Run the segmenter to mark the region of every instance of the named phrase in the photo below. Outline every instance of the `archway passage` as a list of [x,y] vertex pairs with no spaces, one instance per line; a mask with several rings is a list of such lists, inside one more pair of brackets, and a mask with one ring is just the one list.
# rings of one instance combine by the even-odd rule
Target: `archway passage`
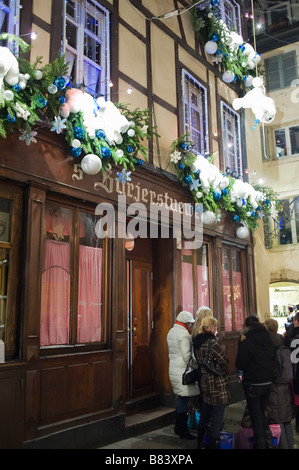
[[269,287],[270,309],[270,315],[278,321],[279,325],[279,333],[283,334],[288,326],[289,322],[290,311],[290,307],[294,309],[294,306],[299,305],[299,283],[290,281],[285,281],[283,282],[279,282],[271,283]]

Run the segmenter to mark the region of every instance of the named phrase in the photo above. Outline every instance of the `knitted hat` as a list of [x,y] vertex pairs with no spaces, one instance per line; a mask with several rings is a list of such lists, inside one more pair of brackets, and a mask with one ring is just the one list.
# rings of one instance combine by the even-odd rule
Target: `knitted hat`
[[194,320],[193,316],[190,312],[186,311],[181,311],[178,315],[176,319],[178,321],[182,323],[194,323],[195,320]]

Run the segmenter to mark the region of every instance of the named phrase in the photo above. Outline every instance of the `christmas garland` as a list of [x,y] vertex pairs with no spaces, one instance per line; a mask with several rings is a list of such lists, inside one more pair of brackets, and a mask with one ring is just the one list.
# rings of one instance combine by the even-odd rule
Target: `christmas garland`
[[222,73],[222,79],[227,83],[238,81],[241,88],[246,89],[251,86],[252,80],[257,75],[261,76],[263,72],[259,63],[261,58],[251,45],[243,40],[242,36],[234,31],[230,31],[224,22],[221,18],[218,0],[207,0],[198,4],[198,1],[193,1],[194,6],[191,10],[191,21],[196,36],[205,47],[206,53],[211,56],[214,63],[220,66]]
[[114,163],[122,165],[121,179],[124,183],[128,179],[127,166],[134,170],[136,165],[142,165],[147,158],[147,148],[143,143],[153,135],[157,135],[155,129],[151,124],[151,117],[149,111],[140,109],[130,110],[128,106],[122,103],[107,102],[102,98],[95,98],[89,94],[73,86],[71,82],[64,78],[67,74],[67,66],[64,55],[58,55],[54,61],[43,67],[40,66],[42,58],[38,57],[33,65],[21,56],[32,48],[20,38],[3,32],[0,36],[0,41],[7,41],[20,49],[20,57],[16,57],[7,47],[0,47],[0,137],[6,138],[8,132],[16,131],[21,133],[19,139],[25,141],[26,145],[36,142],[37,131],[40,126],[50,127],[51,131],[63,135],[69,147],[69,152],[82,166],[83,171],[88,174],[95,174],[108,168]]
[[272,188],[258,185],[252,187],[250,184],[234,178],[230,174],[221,173],[217,167],[213,164],[213,156],[206,157],[196,154],[193,150],[194,143],[185,135],[175,140],[172,144],[171,149],[170,160],[182,185],[188,188],[191,193],[196,204],[196,208],[200,213],[204,224],[209,225],[220,222],[223,212],[229,212],[232,217],[232,222],[237,226],[237,237],[246,239],[249,235],[249,231],[253,232],[258,226],[258,220],[263,218],[264,215],[273,215],[278,207],[277,195]]

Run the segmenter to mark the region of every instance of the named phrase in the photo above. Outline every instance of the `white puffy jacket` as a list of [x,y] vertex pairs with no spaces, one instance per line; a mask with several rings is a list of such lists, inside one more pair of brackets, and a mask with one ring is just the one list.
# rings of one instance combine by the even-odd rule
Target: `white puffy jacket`
[[189,385],[182,385],[182,375],[191,356],[191,336],[186,328],[179,324],[174,324],[167,336],[167,340],[169,351],[169,376],[173,389],[174,394],[181,396],[194,396],[199,394],[199,389],[197,383]]

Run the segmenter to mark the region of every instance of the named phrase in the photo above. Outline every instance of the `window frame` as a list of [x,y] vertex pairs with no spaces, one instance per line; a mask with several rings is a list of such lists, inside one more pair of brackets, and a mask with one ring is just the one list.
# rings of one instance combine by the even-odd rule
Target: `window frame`
[[[102,285],[102,336],[103,340],[98,342],[82,343],[77,343],[78,307],[78,293],[79,271],[79,256],[80,238],[79,234],[80,226],[80,212],[89,213],[95,217],[95,211],[96,205],[86,202],[83,204],[78,201],[74,204],[66,199],[62,200],[54,195],[49,195],[45,202],[45,207],[47,204],[58,207],[68,209],[72,211],[72,235],[70,238],[70,267],[71,271],[70,296],[69,342],[69,344],[45,345],[40,345],[41,356],[44,356],[57,354],[57,348],[63,353],[69,353],[70,349],[75,353],[81,351],[105,350],[110,348],[111,336],[111,330],[109,317],[109,313],[111,309],[111,291],[112,261],[112,243],[111,239],[107,237],[102,240],[103,246]],[[42,233],[42,260],[44,254],[46,234]],[[45,208],[43,214],[43,227],[45,222]],[[41,267],[40,278],[42,273],[42,265]]]
[[[240,5],[234,0],[223,0],[219,2],[219,6],[221,17],[225,24],[227,25],[228,29],[232,31],[232,30],[237,32],[238,34],[242,35],[241,22]],[[227,14],[228,8],[232,13],[232,17]],[[233,23],[233,28],[232,26]]]
[[[221,101],[221,117],[222,139],[223,166],[224,170],[228,169],[233,171],[234,176],[239,178],[243,178],[243,170],[242,147],[242,142],[240,122],[240,115],[234,111],[231,107],[226,104],[225,102]],[[226,124],[228,117],[230,118],[232,117],[234,121],[234,128],[236,132],[233,134],[234,146],[234,166],[232,169],[229,163],[229,159],[228,155],[229,151],[227,140],[228,130]]]
[[[205,155],[209,155],[209,131],[208,108],[207,88],[203,85],[193,76],[186,70],[182,68],[182,94],[183,118],[184,134],[189,134],[189,138],[194,141],[192,137],[192,129],[199,133],[200,137],[200,149],[196,146],[196,142],[194,142],[195,146],[193,147],[193,151],[198,154]],[[201,100],[201,106],[192,105],[190,82],[194,81],[194,88],[198,88],[199,93],[199,97]],[[191,121],[191,114],[192,108],[198,112],[202,129],[193,127]],[[189,86],[187,90],[186,79],[189,83]]]
[[[299,242],[299,223],[297,224],[296,225],[296,220],[295,201],[297,200],[299,206],[299,196],[287,196],[280,199],[278,200],[282,202],[287,201],[289,206],[289,210],[291,211],[291,215],[289,219],[287,221],[287,225],[289,222],[290,226],[291,238],[292,239],[291,243],[282,243],[280,242],[281,238],[281,232],[282,228],[279,228],[278,234],[277,241],[277,247],[281,248],[282,247],[286,247],[298,244]],[[279,213],[278,211],[277,217],[277,221],[278,227],[280,227]],[[290,204],[294,204],[294,208],[290,208]],[[282,213],[286,212],[283,209]],[[298,212],[299,214],[299,209]]]
[[[293,124],[295,125],[290,125],[273,129],[273,138],[274,146],[276,157],[279,160],[283,158],[288,158],[292,157],[299,156],[299,150],[295,153],[291,153],[292,148],[291,147],[290,129],[297,127],[299,127],[299,124]],[[277,145],[275,133],[278,131],[284,131],[285,135],[286,147],[287,151],[286,155],[279,156],[277,153]]]
[[[247,308],[246,286],[246,280],[245,269],[246,261],[245,254],[246,256],[245,250],[235,245],[231,244],[227,242],[223,242],[221,249],[221,266],[222,280],[223,278],[223,250],[227,249],[229,253],[229,268],[230,290],[230,295],[232,299],[234,295],[233,274],[232,251],[238,252],[240,256],[240,267],[242,287],[243,301],[243,319],[242,326],[243,326],[245,320]],[[227,331],[225,322],[224,299],[224,292],[222,289],[223,301],[223,323],[224,331],[226,335],[234,334],[237,332],[241,331],[242,327],[236,330],[235,313],[235,306],[234,302],[231,302],[232,312],[232,329]]]
[[0,248],[10,250],[9,265],[9,269],[7,281],[7,297],[6,312],[5,335],[5,360],[9,360],[18,358],[19,352],[20,314],[21,316],[20,305],[22,270],[21,241],[23,213],[23,196],[22,189],[14,185],[1,182],[0,191],[0,197],[11,200],[13,204],[11,214],[11,235],[10,242],[0,242]]
[[266,11],[267,19],[268,26],[274,25],[276,24],[272,22],[272,13],[276,11],[274,10],[278,10],[282,7],[285,7],[287,11],[287,16],[289,21],[291,22],[292,20],[291,6],[289,1],[283,1],[285,2],[280,2],[275,5],[271,6],[268,6]]
[[[86,92],[93,95],[104,95],[106,99],[110,99],[110,89],[109,85],[110,79],[110,12],[105,8],[96,0],[92,0],[92,3],[99,9],[103,16],[103,20],[105,24],[103,28],[104,32],[102,40],[87,29],[85,24],[86,14],[91,12],[93,6],[86,0],[72,0],[78,10],[76,18],[73,18],[67,14],[67,0],[64,1],[63,22],[63,53],[67,54],[68,51],[75,56],[75,74],[74,79],[77,84],[84,84],[84,64],[87,63],[92,67],[98,69],[101,77],[99,84],[100,90],[93,90],[89,85],[84,85]],[[86,33],[101,45],[101,64],[95,62],[84,55],[84,42]],[[76,28],[76,49],[67,44],[66,29],[68,21]]]
[[[287,52],[274,56],[266,58],[264,62],[265,66],[267,86],[267,91],[269,92],[290,87],[293,80],[296,80],[298,77],[298,68],[296,52],[295,49],[291,51]],[[288,56],[293,57],[293,63],[294,75],[292,79],[290,84],[286,84],[286,78],[284,75],[286,69],[283,62]],[[277,67],[276,76],[278,73],[279,81],[279,87],[273,85],[270,80],[269,65],[277,60]]]
[[[8,16],[8,26],[7,31],[2,31],[17,36],[19,36],[20,15],[20,11],[21,7],[20,4],[20,0],[9,0],[9,5],[1,4],[1,10],[5,12]],[[7,47],[12,50],[15,50],[16,48],[15,44],[9,43],[7,41]]]
[[[206,305],[213,310],[213,291],[212,287],[214,284],[213,253],[212,241],[204,238],[202,245],[206,245],[207,253],[208,282],[209,292],[209,305]],[[201,248],[197,249],[191,249],[192,265],[192,277],[193,285],[192,289],[193,295],[193,303],[194,317],[197,311],[200,306],[198,303],[198,291],[197,264],[197,253]],[[180,292],[179,303],[183,306],[183,295],[182,274],[183,252],[183,245],[184,241],[189,242],[186,240],[181,239],[180,261],[180,265],[179,270],[180,274],[179,278],[181,281],[180,288]],[[191,308],[189,311],[191,312]]]

